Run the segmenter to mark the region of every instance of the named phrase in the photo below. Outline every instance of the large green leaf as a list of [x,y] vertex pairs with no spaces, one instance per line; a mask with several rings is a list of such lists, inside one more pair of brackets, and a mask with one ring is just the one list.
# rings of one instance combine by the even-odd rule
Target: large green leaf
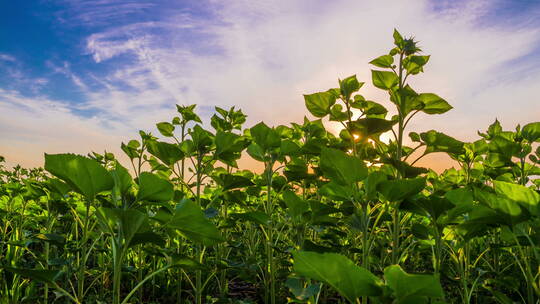
[[183,199],[176,207],[175,212],[167,224],[168,227],[178,230],[184,236],[194,242],[201,243],[206,246],[210,246],[218,243],[224,241],[217,227],[208,220],[199,206],[194,202],[188,199]]
[[393,202],[398,202],[417,194],[418,193],[423,190],[426,184],[426,178],[413,178],[411,179],[402,179],[383,181],[378,184],[377,188],[380,192],[388,201]]
[[10,267],[2,267],[6,270],[24,277],[44,283],[53,284],[61,276],[62,272],[59,270],[34,269],[14,268]]
[[327,148],[323,148],[321,152],[320,162],[320,166],[326,176],[336,182],[345,185],[350,185],[360,181],[367,176],[367,168],[363,162],[359,158],[349,155],[339,150]]
[[536,142],[540,141],[540,122],[533,122],[535,123],[530,123],[524,126],[521,131],[522,136],[530,142]]
[[344,185],[339,183],[335,181],[330,182],[325,184],[319,188],[319,193],[322,195],[334,200],[348,201],[351,200],[354,194],[354,188],[349,185]]
[[421,101],[424,105],[422,109],[423,112],[429,114],[441,114],[446,112],[452,109],[452,106],[450,105],[443,99],[437,95],[432,93],[422,93],[417,96],[417,100]]
[[87,201],[93,201],[96,195],[100,192],[112,189],[114,182],[109,172],[97,161],[82,156],[71,154],[45,154],[45,169],[71,186],[73,190],[84,195]]
[[437,275],[428,275],[408,274],[398,265],[393,265],[387,267],[384,271],[384,275],[387,285],[392,289],[395,300],[393,303],[423,303],[418,301],[424,301],[426,297],[437,298],[442,298],[444,294]]
[[255,143],[251,143],[247,148],[246,150],[249,155],[254,159],[262,162],[267,160],[265,159],[267,158],[265,152],[262,147]]
[[404,66],[408,73],[414,75],[419,74],[417,73],[423,72],[423,67],[429,60],[430,56],[429,55],[425,56],[414,55],[407,57],[404,61]]
[[322,118],[330,113],[330,109],[332,105],[336,102],[336,97],[330,90],[325,92],[320,92],[308,95],[304,95],[305,104],[310,113],[316,117]]
[[242,137],[236,134],[229,132],[217,131],[215,138],[215,143],[216,147],[215,156],[220,160],[224,162],[229,165],[235,166],[236,165],[235,161],[241,157],[240,153],[245,147],[245,142]]
[[199,125],[195,125],[191,130],[189,133],[191,137],[191,141],[193,142],[193,148],[198,152],[206,153],[209,149],[213,142],[213,134],[208,131],[204,129]]
[[372,77],[373,85],[378,88],[386,90],[390,90],[392,88],[397,85],[399,80],[397,75],[396,74],[392,72],[384,71],[372,70]]
[[97,209],[96,215],[103,229],[114,236],[118,235],[122,237],[123,242],[118,245],[129,247],[132,239],[138,232],[142,232],[140,228],[147,227],[147,223],[148,217],[141,212],[133,209],[109,208],[102,207]]
[[537,216],[540,215],[539,202],[540,204],[540,195],[534,190],[525,186],[520,185],[501,181],[493,181],[495,192],[500,195],[504,196],[517,203],[527,210],[532,214]]
[[392,129],[392,127],[398,122],[378,118],[370,117],[365,118],[361,118],[355,121],[353,121],[351,126],[354,133],[356,133],[362,137],[367,137],[372,135],[381,133],[386,132]]
[[425,153],[444,152],[451,154],[460,154],[464,152],[464,143],[449,136],[440,132],[433,130],[431,130],[420,134],[420,137],[426,145]]
[[450,221],[456,218],[460,215],[464,214],[470,211],[474,208],[474,198],[473,193],[470,189],[466,188],[459,188],[453,190],[447,191],[444,196],[447,199],[455,205],[456,207],[452,209],[448,212],[448,220]]
[[370,173],[364,182],[364,187],[365,193],[367,197],[369,200],[373,200],[377,198],[378,191],[377,188],[378,184],[382,182],[387,180],[387,175],[384,173],[380,171],[375,171]]
[[302,276],[321,281],[333,287],[341,295],[352,303],[356,303],[356,299],[365,296],[379,296],[382,292],[380,280],[367,270],[354,264],[351,260],[342,255],[333,253],[320,253],[305,251],[298,251],[293,254],[294,264],[294,271]]
[[142,172],[138,178],[139,182],[139,191],[137,196],[137,200],[141,201],[143,200],[157,202],[164,202],[168,201],[172,199],[174,195],[174,191],[173,186],[170,182],[157,176],[157,175],[147,172]]
[[[456,206],[445,198],[434,195],[431,195],[426,197],[420,197],[417,199],[403,202],[400,208],[406,208],[409,206],[413,207],[413,209],[419,208],[428,215],[430,216],[430,219],[436,220],[446,212],[450,210]],[[411,209],[412,212],[416,211]]]
[[252,211],[248,212],[240,213],[235,213],[231,214],[231,217],[236,218],[242,219],[248,221],[264,226],[268,225],[271,219],[270,218],[266,213],[259,211]]
[[254,185],[250,178],[240,174],[234,174],[225,173],[217,175],[213,179],[222,187],[222,191],[226,191],[234,189],[243,188]]
[[344,96],[347,100],[351,97],[352,93],[357,92],[361,87],[364,83],[360,83],[357,79],[355,74],[344,79],[339,81],[341,95]]
[[262,122],[261,122],[251,128],[250,129],[250,133],[252,137],[254,142],[260,147],[261,147],[263,151],[267,151],[270,149],[279,147],[281,143],[281,139],[279,135],[275,129],[269,127]]
[[294,218],[298,218],[302,216],[303,214],[309,210],[309,204],[304,200],[299,197],[293,192],[289,190],[287,190],[283,192],[283,199],[287,207],[287,212]]
[[483,215],[480,213],[475,214],[471,213],[469,218],[477,222],[485,221],[487,224],[504,225],[512,226],[528,219],[529,217],[520,205],[503,195],[498,195],[495,193],[477,188],[475,188],[474,193],[475,199],[479,201],[484,205],[496,211],[498,220],[497,222],[493,222],[493,217],[487,219],[483,219]]
[[156,126],[158,130],[163,136],[168,137],[173,137],[175,128],[173,124],[166,122],[159,122],[161,123],[157,123]]
[[390,68],[394,62],[394,60],[392,56],[390,55],[383,55],[379,57],[369,62],[369,63],[381,68]]
[[154,141],[148,141],[147,146],[148,152],[156,157],[162,161],[165,165],[169,166],[173,165],[180,160],[185,156],[184,154],[178,145],[164,142]]
[[128,170],[124,167],[117,161],[116,160],[115,169],[111,171],[111,175],[113,178],[114,182],[114,186],[117,192],[121,195],[125,195],[126,193],[131,187],[133,183],[133,180]]

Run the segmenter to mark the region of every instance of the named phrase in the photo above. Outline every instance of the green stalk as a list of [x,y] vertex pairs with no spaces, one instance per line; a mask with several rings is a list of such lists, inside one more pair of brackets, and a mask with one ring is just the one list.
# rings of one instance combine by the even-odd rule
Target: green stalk
[[270,221],[268,225],[267,238],[266,246],[267,264],[267,285],[269,288],[269,299],[267,299],[267,303],[275,304],[276,299],[275,280],[275,274],[273,254],[273,241],[274,243],[273,234],[273,222],[271,218],[272,217],[273,209],[271,194],[272,189],[273,175],[272,166],[273,168],[273,159],[266,165],[265,171],[267,175],[267,204],[266,209],[267,213],[270,218]]
[[122,262],[122,251],[119,247],[114,244],[113,245],[113,255],[114,253],[113,262],[113,304],[119,304],[120,302],[120,294],[121,276],[122,272],[121,268]]
[[[200,195],[202,179],[202,167],[201,169],[202,157],[200,150],[197,157],[197,168],[196,173],[197,177],[196,186],[196,197],[197,203],[200,207]],[[202,270],[196,270],[196,277],[195,300],[196,304],[202,304]],[[204,262],[203,261],[203,257],[201,251],[201,246],[196,244],[196,255],[200,263]]]
[[434,265],[434,273],[439,275],[440,271],[441,264],[442,248],[442,237],[440,232],[436,224],[437,223],[433,223],[434,229],[436,231],[435,242],[435,250],[434,254],[435,258]]
[[[365,204],[362,204],[362,209],[364,220],[363,219],[362,246],[363,246],[362,251],[362,265],[365,269],[369,271],[370,270],[369,259],[369,240],[368,236],[369,222],[370,219],[368,211],[368,202],[365,202]],[[366,304],[367,302],[368,304],[368,298],[369,297],[366,296],[362,297],[362,303]]]
[[[399,88],[400,92],[397,94],[398,98],[398,124],[397,145],[396,158],[398,165],[400,164],[402,157],[403,135],[404,129],[403,105],[402,103],[403,101],[400,95],[402,89],[404,84],[403,77],[403,59],[404,53],[401,51],[399,61],[399,73],[398,77],[399,81]],[[392,264],[399,264],[399,259],[400,253],[399,246],[400,224],[400,215],[399,210],[397,205],[394,206],[393,227],[393,237],[392,260]],[[397,172],[398,179],[403,177],[402,171],[399,166]]]
[[[77,279],[78,287],[77,292],[78,298],[81,302],[84,297],[84,283],[86,267],[86,261],[87,259],[83,257],[82,260],[79,260],[79,271]],[[91,202],[87,202],[86,205],[85,219],[84,220],[82,229],[81,251],[86,254],[87,249],[88,229],[90,210],[90,206]]]
[[158,274],[170,268],[172,266],[168,265],[159,269],[148,275],[132,289],[120,304],[127,304],[129,300],[133,295],[144,283]]
[[399,247],[400,225],[400,214],[399,209],[395,205],[393,212],[393,218],[392,241],[393,239],[392,246],[393,244],[392,251],[392,264],[399,264]]

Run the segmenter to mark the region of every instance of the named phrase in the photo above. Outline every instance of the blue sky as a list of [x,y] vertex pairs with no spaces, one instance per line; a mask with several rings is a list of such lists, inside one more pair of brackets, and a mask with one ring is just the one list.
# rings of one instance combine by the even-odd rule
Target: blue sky
[[[85,1],[76,0],[30,1],[2,1],[0,5],[0,150],[10,163],[31,166],[41,166],[44,153],[70,152],[83,153],[107,149],[120,154],[119,143],[135,137],[139,128],[156,133],[154,123],[171,119],[176,104],[198,103],[201,116],[210,117],[214,106],[239,106],[249,115],[248,125],[264,119],[269,125],[298,121],[306,114],[302,95],[336,86],[336,80],[356,73],[361,81],[369,82],[369,60],[389,51],[393,27],[420,40],[424,51],[433,57],[424,74],[412,83],[419,91],[436,93],[446,98],[456,109],[443,116],[420,118],[411,128],[417,131],[436,129],[463,140],[470,140],[497,117],[508,128],[540,119],[540,1],[513,0],[469,1],[434,1],[422,0],[400,1],[306,1],[252,1],[242,0],[220,1],[147,1],[107,0]],[[362,94],[385,104],[387,97],[367,84]]]

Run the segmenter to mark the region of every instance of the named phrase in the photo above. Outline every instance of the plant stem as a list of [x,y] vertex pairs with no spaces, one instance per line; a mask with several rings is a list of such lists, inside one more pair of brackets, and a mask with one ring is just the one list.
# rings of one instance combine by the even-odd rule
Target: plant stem
[[275,304],[276,297],[275,296],[275,274],[273,254],[273,228],[274,230],[272,217],[273,209],[271,194],[273,178],[273,160],[267,163],[265,170],[267,181],[267,205],[266,210],[268,215],[270,219],[268,226],[267,239],[266,245],[267,263],[267,284],[270,290],[269,295],[269,299],[267,299],[267,303]]

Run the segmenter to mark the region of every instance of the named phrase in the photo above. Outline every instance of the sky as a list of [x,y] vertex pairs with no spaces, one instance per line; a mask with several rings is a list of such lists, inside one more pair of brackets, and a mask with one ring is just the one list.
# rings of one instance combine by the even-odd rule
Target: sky
[[[387,94],[371,86],[369,61],[388,52],[392,47],[394,27],[404,35],[416,37],[424,53],[432,56],[423,73],[410,82],[418,92],[435,93],[446,99],[455,109],[442,115],[418,115],[407,130],[420,132],[434,129],[464,141],[477,140],[477,130],[484,130],[497,118],[506,130],[540,119],[540,1],[514,0],[411,0],[407,1],[389,0],[280,0],[257,1],[253,0],[206,1],[164,0],[145,1],[125,0],[0,1],[0,154],[6,158],[8,167],[17,164],[27,167],[43,166],[43,153],[87,153],[109,151],[121,156],[120,143],[138,137],[138,129],[158,134],[155,123],[169,120],[175,116],[175,104],[196,104],[199,115],[207,122],[215,106],[240,108],[248,115],[247,128],[260,121],[273,125],[301,122],[305,115],[312,119],[305,107],[302,95],[337,87],[337,80],[354,74],[366,84],[359,93],[390,108]],[[420,164],[437,169],[445,168],[451,165],[445,156],[432,156]]]

